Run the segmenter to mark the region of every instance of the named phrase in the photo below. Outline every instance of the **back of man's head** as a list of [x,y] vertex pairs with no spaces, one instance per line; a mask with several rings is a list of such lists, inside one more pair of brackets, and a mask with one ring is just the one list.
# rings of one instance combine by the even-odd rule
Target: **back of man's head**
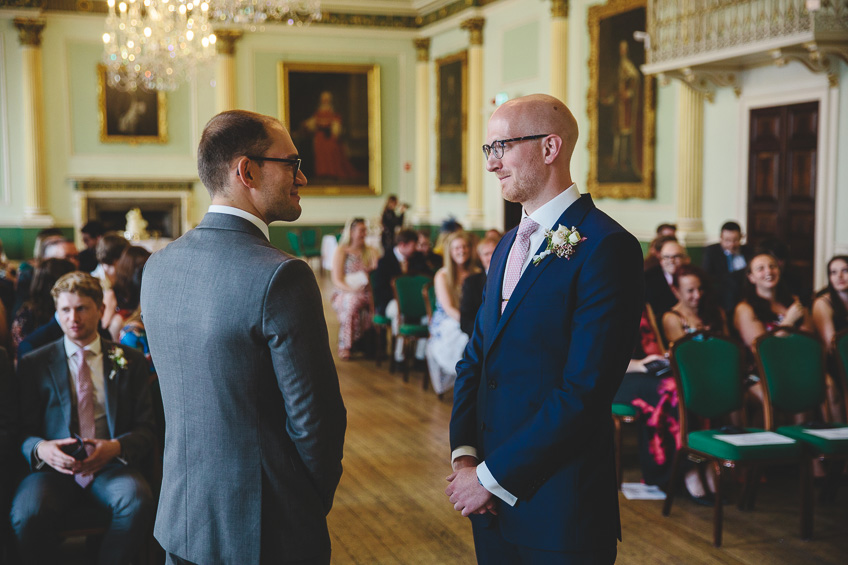
[[263,156],[273,143],[268,131],[270,126],[278,125],[279,121],[271,117],[256,113],[242,110],[231,110],[216,115],[207,124],[202,134],[197,153],[198,171],[200,179],[212,197],[226,193],[229,189],[229,172],[233,159],[244,156]]
[[114,233],[110,233],[103,236],[97,244],[96,249],[96,257],[98,262],[107,266],[112,265],[120,258],[123,253],[130,245],[128,241],[123,237]]
[[98,307],[103,303],[103,293],[100,281],[89,274],[78,271],[74,271],[63,276],[56,282],[52,289],[51,293],[55,302],[61,294],[65,292],[75,294],[81,297],[86,297],[91,298]]

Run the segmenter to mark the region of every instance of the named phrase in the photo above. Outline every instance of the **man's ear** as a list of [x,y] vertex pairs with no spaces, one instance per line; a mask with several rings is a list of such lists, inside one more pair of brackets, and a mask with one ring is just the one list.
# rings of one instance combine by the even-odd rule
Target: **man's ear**
[[546,164],[551,164],[556,158],[560,152],[563,143],[561,137],[555,134],[551,134],[545,138],[543,142],[544,160]]
[[251,160],[246,157],[241,157],[236,166],[236,174],[237,176],[245,186],[252,188],[253,186],[253,176],[250,169]]

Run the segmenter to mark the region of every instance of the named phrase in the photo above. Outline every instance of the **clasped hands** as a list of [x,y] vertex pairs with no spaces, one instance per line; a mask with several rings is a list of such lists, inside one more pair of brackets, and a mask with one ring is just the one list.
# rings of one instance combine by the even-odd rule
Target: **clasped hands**
[[476,472],[476,468],[479,463],[475,457],[468,455],[456,457],[452,464],[453,473],[446,478],[449,483],[445,493],[456,510],[461,512],[462,516],[468,516],[472,514],[484,514],[488,512],[497,515],[496,501],[492,494],[479,483]]
[[36,455],[41,460],[60,473],[68,475],[94,475],[113,459],[121,455],[121,446],[119,440],[87,439],[83,440],[86,445],[93,446],[93,451],[83,460],[78,460],[62,451],[61,446],[72,445],[78,441],[74,438],[42,441],[38,446]]

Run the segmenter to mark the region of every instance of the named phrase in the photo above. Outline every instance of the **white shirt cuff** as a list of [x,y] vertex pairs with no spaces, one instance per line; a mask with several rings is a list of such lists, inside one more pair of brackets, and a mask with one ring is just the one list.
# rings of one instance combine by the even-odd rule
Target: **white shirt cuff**
[[452,452],[451,457],[451,465],[458,457],[465,456],[471,456],[477,458],[477,452],[476,448],[469,446],[460,446]]
[[478,479],[484,488],[486,488],[489,492],[505,502],[510,506],[514,506],[517,502],[517,498],[502,487],[498,483],[488,469],[485,462],[481,462],[476,468],[476,471]]

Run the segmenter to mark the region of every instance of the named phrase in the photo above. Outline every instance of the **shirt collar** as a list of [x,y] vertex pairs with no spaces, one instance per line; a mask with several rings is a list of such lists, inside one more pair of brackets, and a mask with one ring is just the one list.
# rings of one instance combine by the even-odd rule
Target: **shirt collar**
[[407,258],[403,256],[397,248],[398,247],[394,247],[393,250],[394,254],[397,259],[399,263],[403,263],[407,261]]
[[269,228],[260,218],[244,210],[234,207],[222,205],[215,205],[213,204],[209,206],[208,212],[232,215],[242,218],[250,222],[258,228],[259,228],[267,240],[270,241]]
[[63,336],[64,344],[67,357],[70,358],[74,356],[78,350],[82,349],[90,351],[94,356],[100,355],[102,351],[102,345],[100,336],[98,334],[94,340],[82,348],[73,343],[67,336]]
[[[553,198],[529,215],[530,218],[545,229],[554,229],[555,224],[566,209],[580,198],[580,193],[575,184],[572,184],[569,188],[564,191]],[[522,209],[522,218],[528,217],[526,211]]]

